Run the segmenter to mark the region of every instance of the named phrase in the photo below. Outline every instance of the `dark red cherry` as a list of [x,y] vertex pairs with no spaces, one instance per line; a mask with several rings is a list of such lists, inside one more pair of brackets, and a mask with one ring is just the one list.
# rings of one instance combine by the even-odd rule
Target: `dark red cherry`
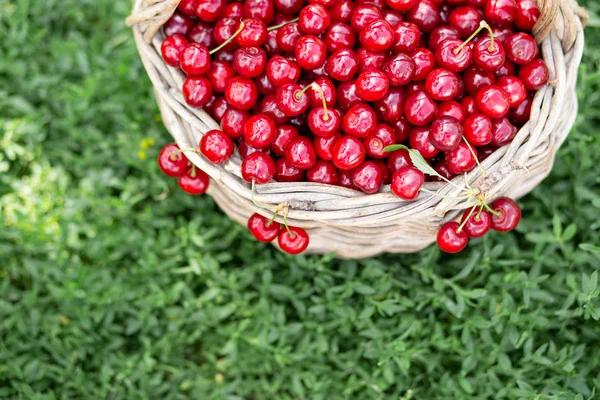
[[265,96],[267,95],[276,93],[276,89],[277,89],[270,81],[267,76],[265,72],[258,77],[254,79],[256,85],[258,90],[259,94]]
[[500,27],[496,26],[492,26],[492,32],[495,39],[497,41],[504,45],[505,44],[507,39],[515,32],[513,31],[512,26]]
[[468,95],[474,96],[482,89],[495,84],[496,80],[495,76],[491,72],[476,68],[468,68],[463,74],[463,81],[465,86],[465,90]]
[[293,83],[297,81],[301,73],[301,67],[295,62],[278,55],[274,56],[268,61],[266,69],[266,74],[270,82],[276,87],[278,87],[286,83]]
[[486,146],[478,149],[478,157],[481,163],[483,161],[493,154],[496,150],[496,149],[491,146]]
[[525,65],[520,68],[518,76],[520,80],[524,83],[526,88],[531,91],[536,91],[540,89],[548,82],[549,78],[549,70],[546,64],[543,60],[538,59],[529,64]]
[[393,27],[394,33],[394,42],[392,48],[394,52],[399,53],[408,53],[416,50],[420,40],[421,36],[421,32],[418,27],[414,23],[408,22],[402,22]]
[[372,5],[359,5],[354,8],[350,22],[351,27],[357,32],[362,31],[371,21],[382,18],[382,14],[380,9]]
[[391,10],[384,10],[382,14],[382,18],[392,26],[392,28],[393,28],[399,24],[399,23],[404,21],[404,19],[403,15],[398,12]]
[[271,94],[264,97],[258,105],[257,110],[260,113],[265,114],[269,117],[278,125],[285,124],[289,122],[290,118],[283,113],[278,107],[275,95]]
[[238,151],[242,159],[245,159],[251,155],[258,152],[263,152],[267,154],[268,155],[270,155],[270,150],[268,149],[257,149],[252,147],[245,142],[245,140],[241,139],[238,144]]
[[503,118],[502,119],[492,120],[492,140],[491,145],[497,148],[509,144],[513,140],[516,135],[518,131],[516,127],[510,123],[509,119]]
[[188,77],[184,82],[182,92],[185,99],[186,103],[193,107],[202,107],[208,103],[212,96],[212,87],[209,80],[204,77]]
[[491,85],[480,90],[477,94],[475,100],[478,108],[483,113],[489,116],[490,118],[495,119],[503,118],[508,112],[510,108],[510,99],[508,94],[500,87],[496,85]]
[[278,238],[278,243],[280,248],[285,252],[292,255],[296,255],[301,253],[305,251],[309,244],[309,237],[305,230],[301,228],[293,227],[290,227],[281,229]]
[[436,58],[433,52],[425,48],[418,48],[409,55],[413,60],[415,64],[415,68],[414,81],[424,81],[429,74],[435,68],[436,64]]
[[313,166],[306,171],[307,181],[312,182],[333,185],[337,183],[338,177],[337,170],[334,165],[331,161],[318,160]]
[[[466,143],[462,142],[453,150],[445,153],[445,162],[450,172],[456,175],[463,174],[472,170],[477,164],[476,158],[477,154],[476,150],[473,148],[470,149]],[[475,156],[471,151],[472,149],[475,154]]]
[[389,79],[390,84],[395,87],[399,87],[404,86],[414,79],[416,68],[415,63],[412,58],[405,54],[397,54],[389,59],[384,65],[383,70]]
[[195,16],[195,0],[182,0],[177,7],[177,9],[188,16],[196,17]]
[[278,55],[282,55],[283,51],[279,46],[277,39],[278,31],[280,30],[276,29],[268,31],[267,36],[267,42],[262,46],[269,56],[272,57]]
[[239,49],[234,53],[233,66],[236,72],[240,75],[246,78],[253,78],[257,77],[263,73],[266,67],[267,59],[267,54],[261,47],[245,47]]
[[299,182],[304,181],[306,176],[305,171],[296,168],[291,165],[283,158],[279,158],[276,162],[276,167],[274,179],[278,182]]
[[304,5],[304,0],[274,0],[274,5],[277,10],[287,15],[297,14],[301,10]]
[[511,109],[509,118],[511,123],[517,126],[523,126],[529,121],[530,117],[533,100],[532,97],[527,97],[524,101],[515,108]]
[[256,105],[258,98],[258,90],[255,83],[250,79],[238,76],[230,80],[227,84],[225,90],[225,98],[230,105],[243,110],[249,110]]
[[324,42],[316,36],[306,35],[299,38],[296,44],[295,55],[296,61],[303,69],[310,70],[318,68],[325,62],[327,55],[327,48]]
[[239,2],[234,2],[227,4],[227,5],[223,13],[223,17],[232,18],[242,18],[244,15],[244,7],[243,3]]
[[352,179],[352,171],[348,170],[346,171],[338,171],[338,180],[337,185],[341,187],[344,187],[350,189],[357,190],[357,189],[354,185]]
[[290,125],[281,125],[277,127],[275,139],[271,145],[270,144],[270,148],[276,155],[283,156],[286,147],[290,140],[298,136],[299,132],[294,126]]
[[294,167],[302,170],[306,170],[314,165],[317,159],[316,153],[310,140],[304,136],[298,136],[293,138],[292,138],[286,147],[284,154],[287,162]]
[[187,169],[185,173],[178,178],[178,183],[181,189],[185,192],[192,195],[200,195],[204,194],[207,190],[209,186],[209,176],[198,168],[193,165]]
[[444,40],[449,39],[460,39],[460,34],[457,29],[449,26],[440,26],[432,31],[429,37],[428,46],[431,49],[436,49],[439,44]]
[[352,177],[353,185],[362,191],[367,194],[374,194],[380,191],[383,184],[383,171],[372,161],[365,161],[352,171]]
[[413,127],[405,118],[401,118],[396,121],[392,123],[396,134],[396,143],[402,143],[408,139]]
[[509,95],[510,103],[510,107],[513,108],[517,106],[527,98],[527,91],[523,82],[519,79],[513,76],[508,76],[500,79],[497,84]]
[[270,146],[274,141],[277,135],[277,128],[275,123],[271,118],[264,114],[258,114],[250,117],[246,122],[244,126],[244,139],[247,144],[257,149],[264,149]]
[[412,131],[409,138],[410,147],[418,151],[425,159],[430,159],[437,155],[439,151],[431,142],[429,137],[430,129],[427,127],[415,127]]
[[[261,20],[268,26],[273,22],[275,9],[273,1],[269,0],[244,0],[244,16],[247,18],[256,18]],[[205,0],[201,0],[200,2],[207,1]]]
[[464,229],[459,231],[460,226],[457,222],[451,221],[443,225],[440,229],[437,236],[437,243],[439,248],[444,252],[452,254],[461,252],[468,245],[468,237]]
[[214,164],[222,164],[231,158],[235,149],[235,145],[231,139],[221,131],[217,130],[212,130],[205,133],[202,137],[200,143],[200,150],[205,157]]
[[[455,176],[454,174],[449,171],[447,165],[442,161],[439,162],[433,165],[434,170],[444,178],[448,180],[452,180]],[[435,177],[432,177],[432,181],[439,182],[444,182],[444,179],[437,177],[433,176]]]
[[[386,74],[380,70],[370,69],[361,73],[356,80],[356,86],[357,94],[365,101],[372,102],[383,98],[388,91],[389,87],[389,80]],[[408,59],[412,64],[412,61],[409,57]]]
[[469,238],[478,238],[483,236],[490,230],[492,222],[491,214],[485,209],[479,211],[479,209],[475,209],[472,213],[471,210],[465,211],[461,220],[461,225],[463,225],[463,229]]
[[405,102],[404,110],[405,118],[412,124],[416,126],[421,126],[430,124],[436,117],[438,112],[438,107],[435,101],[424,91],[420,91],[415,93],[409,94]]
[[391,190],[395,195],[404,200],[411,201],[417,198],[420,192],[420,190],[425,181],[424,173],[412,166],[406,166],[399,169],[393,174],[391,186]]
[[163,147],[158,157],[158,165],[164,174],[171,177],[178,177],[184,174],[188,167],[189,162],[186,156],[180,150],[179,145],[172,143]]
[[233,57],[235,50],[236,49],[230,50],[232,49],[224,49],[220,50],[214,55],[213,60],[224,61],[230,63],[234,62],[233,61]]
[[290,117],[299,115],[307,111],[309,104],[309,98],[306,93],[302,92],[302,88],[300,85],[293,83],[285,83],[277,89],[276,95],[277,107],[286,115]]
[[300,28],[305,34],[312,35],[318,35],[324,32],[331,24],[331,18],[326,8],[320,4],[310,4],[303,8],[299,15],[299,19],[298,21]]
[[407,149],[401,149],[393,152],[389,153],[388,164],[389,169],[392,174],[404,167],[409,166],[414,166],[411,159],[410,154]]
[[226,0],[204,0],[202,1],[197,1],[195,7],[195,13],[202,21],[214,23],[220,18],[224,11],[226,6]]
[[438,117],[446,116],[456,118],[459,122],[463,123],[467,116],[465,111],[461,104],[456,101],[447,101],[440,104],[438,108]]
[[255,213],[249,219],[247,223],[248,229],[257,240],[264,243],[269,243],[278,237],[281,225],[279,223],[270,220],[259,214]]
[[490,118],[483,114],[473,114],[467,118],[464,124],[464,137],[472,146],[484,146],[490,144],[492,140],[492,122]]
[[418,26],[421,31],[428,34],[441,24],[441,20],[439,10],[435,3],[430,0],[421,0],[412,8],[406,13],[406,20],[413,23]]
[[469,116],[480,112],[476,104],[475,98],[471,96],[466,96],[460,101],[461,105],[465,111],[466,115]]
[[521,210],[517,203],[513,200],[505,197],[495,200],[490,207],[494,210],[495,214],[492,214],[491,228],[499,232],[508,232],[514,230],[519,224],[521,217]]
[[201,44],[205,46],[210,49],[216,46],[216,42],[213,35],[214,27],[213,25],[200,21],[194,26],[188,36],[189,41]]
[[508,60],[506,60],[502,67],[495,72],[494,74],[497,79],[498,79],[505,76],[516,76],[516,69],[515,64]]
[[[221,45],[231,38],[238,31],[240,24],[240,20],[232,18],[223,18],[218,20],[214,27],[213,34],[216,44]],[[223,49],[228,50],[234,50],[239,47],[236,40],[232,40],[223,47]]]
[[250,113],[246,111],[240,110],[234,107],[228,107],[223,116],[220,122],[221,128],[226,135],[233,139],[238,139],[244,135],[244,126],[246,122],[250,117]]
[[458,147],[459,143],[461,142],[464,131],[463,127],[459,121],[452,117],[439,117],[431,123],[429,138],[430,142],[439,150],[446,152],[453,150]]
[[355,3],[351,1],[347,0],[342,0],[335,3],[332,7],[328,9],[332,20],[332,22],[336,22],[349,23],[351,19],[353,11],[355,7]]
[[438,65],[451,71],[457,73],[462,71],[472,64],[472,50],[469,44],[461,48],[463,42],[461,40],[453,39],[446,39],[439,44],[435,51],[435,54]]
[[264,45],[267,41],[268,37],[268,33],[266,24],[262,20],[255,18],[248,18],[243,21],[244,23],[244,28],[235,38],[237,42],[240,47],[253,47],[260,46]]
[[341,170],[349,170],[353,169],[362,163],[365,157],[365,150],[364,146],[360,140],[352,136],[344,136],[336,142],[333,151],[333,162],[336,167]]
[[479,27],[482,20],[482,18],[477,9],[471,6],[461,6],[454,9],[449,16],[449,24],[459,32],[460,38],[465,39],[469,38]]
[[180,65],[182,70],[188,75],[197,75],[197,76],[206,74],[210,70],[211,62],[210,55],[208,50],[204,45],[196,43],[190,43],[183,51],[181,54]]
[[298,39],[302,36],[298,23],[294,22],[287,24],[277,30],[277,35],[276,37],[279,48],[283,51],[287,53],[293,53]]
[[215,120],[220,123],[224,114],[230,106],[222,95],[218,97],[216,97],[213,103],[210,108],[211,108],[210,113]]
[[351,80],[355,76],[358,71],[358,59],[354,51],[350,49],[341,49],[332,54],[327,61],[326,70],[329,76],[335,80],[343,82]]
[[488,0],[484,9],[484,17],[487,22],[493,25],[500,26],[505,26],[511,24],[515,20],[517,12],[517,5],[515,0]]
[[359,37],[361,45],[368,50],[376,52],[380,52],[388,50],[394,43],[394,30],[390,24],[383,19],[376,19],[367,24],[363,30],[360,33]]
[[357,95],[355,81],[349,81],[338,84],[337,91],[337,98],[338,104],[343,110],[347,110],[358,103],[362,102],[361,98]]
[[541,14],[541,13],[537,5],[531,0],[517,0],[517,12],[514,21],[515,25],[520,29],[524,31],[531,31],[537,22]]
[[431,72],[428,76],[425,83],[426,90],[434,100],[441,101],[445,101],[450,100],[456,97],[459,91],[459,77],[454,73],[445,69],[439,68]]
[[326,137],[316,137],[313,142],[317,156],[321,159],[331,161],[333,158],[333,148],[336,142],[341,138],[341,134],[335,132],[333,135]]
[[495,39],[493,46],[490,38],[484,38],[475,44],[473,50],[473,62],[475,66],[484,70],[494,73],[498,71],[504,64],[506,59],[505,49],[501,42]]
[[206,77],[208,78],[211,83],[212,88],[214,93],[223,93],[225,90],[227,82],[236,76],[235,70],[230,63],[223,61],[213,61],[211,63],[210,70],[206,73]]
[[522,32],[518,32],[509,37],[505,43],[506,57],[516,64],[521,65],[525,65],[530,63],[535,60],[539,53],[537,44],[531,36]]
[[385,148],[395,143],[396,141],[394,128],[386,124],[377,124],[375,130],[368,135],[364,140],[363,143],[365,147],[367,155],[374,158],[384,158],[388,157],[388,153],[384,151]]
[[352,49],[356,42],[356,34],[349,25],[342,23],[338,22],[331,25],[327,31],[324,37],[324,41],[327,47],[328,52],[332,53],[338,50],[345,49]]
[[333,134],[339,130],[341,123],[341,115],[336,109],[328,109],[326,113],[324,107],[316,107],[310,110],[308,117],[308,122],[309,128],[316,136],[327,137]]
[[358,59],[359,72],[361,72],[367,69],[382,69],[384,65],[388,58],[387,53],[383,52],[373,52],[362,47],[357,50],[356,54]]
[[188,16],[184,14],[179,12],[175,12],[172,16],[163,26],[163,30],[166,36],[170,36],[178,34],[180,35],[187,36],[190,32],[194,25],[194,21]]
[[[337,96],[336,87],[332,80],[326,77],[317,78],[313,83],[321,88],[327,107],[332,107],[336,105],[337,100]],[[311,108],[322,106],[323,102],[321,95],[318,91],[314,90],[311,87],[306,93],[308,96]]]
[[185,49],[188,45],[188,42],[185,36],[178,34],[169,36],[162,42],[161,49],[161,53],[164,60],[167,64],[173,67],[179,67],[180,63],[181,55]]
[[373,109],[365,103],[359,103],[348,110],[342,121],[342,128],[345,133],[359,138],[364,138],[376,129],[377,117]]
[[245,181],[250,183],[254,182],[257,184],[264,184],[269,182],[274,178],[275,170],[275,163],[269,155],[263,152],[256,152],[251,154],[243,160],[241,168],[242,177]]
[[400,88],[390,88],[383,97],[375,102],[374,109],[379,120],[387,122],[394,122],[403,116],[404,111],[403,111],[406,98],[406,92]]
[[406,12],[413,8],[415,6],[416,6],[419,1],[417,0],[386,0],[386,2],[387,6],[393,10],[400,12]]

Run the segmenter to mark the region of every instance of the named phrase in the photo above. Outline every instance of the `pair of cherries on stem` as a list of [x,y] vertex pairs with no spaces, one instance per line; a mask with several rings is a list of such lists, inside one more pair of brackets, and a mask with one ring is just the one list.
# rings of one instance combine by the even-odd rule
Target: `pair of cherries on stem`
[[180,188],[187,193],[193,195],[203,195],[208,189],[210,180],[207,174],[189,162],[189,161],[177,144],[172,143],[163,147],[157,158],[159,167],[164,174],[168,176],[177,178]]

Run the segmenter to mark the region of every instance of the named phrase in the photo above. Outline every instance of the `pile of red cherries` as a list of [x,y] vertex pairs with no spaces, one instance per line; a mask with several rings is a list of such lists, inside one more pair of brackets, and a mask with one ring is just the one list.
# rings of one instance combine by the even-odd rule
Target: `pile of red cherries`
[[[203,108],[220,124],[220,130],[211,130],[202,137],[198,150],[210,163],[224,164],[237,149],[242,159],[241,176],[251,184],[305,181],[347,187],[369,194],[378,193],[383,185],[390,184],[393,193],[404,200],[415,200],[425,180],[448,180],[471,171],[495,150],[512,142],[519,128],[529,120],[534,93],[549,81],[549,72],[531,32],[541,13],[532,0],[249,0],[241,2],[222,0],[182,0],[177,11],[163,27],[166,36],[161,49],[166,64],[182,70],[186,78],[181,92],[189,106]],[[463,221],[444,224],[438,236],[438,245],[447,253],[463,250],[470,237],[480,237],[491,228],[501,231],[513,230],[521,216],[515,201],[503,198],[464,213]],[[261,242],[278,238],[281,243],[303,235],[255,214],[248,227]],[[184,160],[186,180],[205,179],[177,148],[170,148],[162,157]],[[417,151],[438,174],[429,177],[415,165],[410,151]],[[290,249],[293,254],[309,243],[307,235],[299,247]],[[390,146],[403,144],[407,147],[390,151]]]

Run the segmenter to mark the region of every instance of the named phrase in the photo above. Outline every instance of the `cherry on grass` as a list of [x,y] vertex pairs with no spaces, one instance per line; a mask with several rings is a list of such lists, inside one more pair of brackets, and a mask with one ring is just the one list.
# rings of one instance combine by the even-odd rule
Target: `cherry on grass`
[[269,243],[278,237],[280,231],[281,225],[275,221],[272,221],[261,215],[257,213],[255,213],[248,219],[247,226],[252,235],[259,241],[265,243]]
[[186,156],[180,150],[179,145],[172,143],[163,147],[160,152],[157,159],[159,167],[164,174],[171,177],[178,177],[185,173],[189,162]]

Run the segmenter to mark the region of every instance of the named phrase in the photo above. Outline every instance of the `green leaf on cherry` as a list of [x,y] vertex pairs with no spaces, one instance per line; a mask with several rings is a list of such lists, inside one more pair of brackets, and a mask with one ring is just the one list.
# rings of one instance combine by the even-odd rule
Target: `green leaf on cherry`
[[396,144],[388,146],[384,149],[384,152],[391,152],[404,149],[408,151],[412,162],[414,167],[418,169],[425,174],[438,177],[446,181],[448,180],[440,175],[436,170],[432,168],[429,164],[423,157],[419,151],[414,149],[408,148],[407,146],[400,144]]

